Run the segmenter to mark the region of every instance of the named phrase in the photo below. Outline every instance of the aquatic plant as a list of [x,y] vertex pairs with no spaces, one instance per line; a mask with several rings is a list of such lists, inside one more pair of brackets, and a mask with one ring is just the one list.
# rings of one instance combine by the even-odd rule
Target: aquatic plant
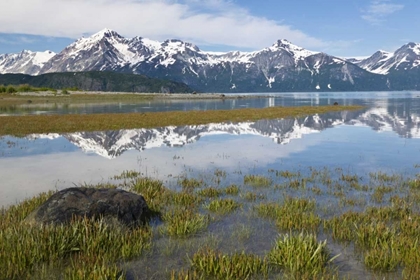
[[231,185],[227,187],[226,187],[224,191],[226,193],[224,194],[231,195],[238,195],[239,193],[239,187],[236,185]]
[[195,178],[185,178],[185,177],[179,180],[178,179],[178,184],[182,187],[184,191],[192,191],[197,188],[201,187],[204,183],[203,180],[199,180]]
[[195,234],[205,229],[209,222],[209,217],[195,212],[191,209],[187,208],[176,208],[172,210],[166,212],[161,216],[164,222],[164,226],[160,230],[162,234],[166,234],[170,236],[177,237],[184,237]]
[[287,234],[279,236],[273,248],[268,255],[268,259],[270,263],[277,265],[287,273],[287,275],[291,275],[295,279],[321,279],[323,275],[328,275],[327,266],[335,257],[331,258],[328,252],[326,239],[325,241],[318,242],[316,236],[312,234],[307,234],[301,233],[297,235]]
[[264,176],[258,175],[245,175],[244,178],[244,184],[253,186],[254,187],[267,187],[271,185],[272,181],[271,179]]
[[212,187],[207,187],[209,188],[202,189],[197,192],[197,194],[201,196],[215,198],[213,197],[218,197],[222,195],[223,195],[223,191],[220,189],[219,189]]
[[[0,278],[17,278],[26,277],[34,272],[39,265],[56,263],[60,264],[67,259],[67,271],[74,270],[80,271],[78,267],[83,262],[83,267],[92,269],[96,267],[106,272],[115,271],[115,266],[110,264],[122,260],[127,260],[140,255],[151,246],[151,232],[148,227],[144,228],[130,229],[122,225],[110,225],[102,220],[91,220],[86,218],[74,220],[71,224],[58,226],[52,225],[30,225],[23,223],[3,224],[0,233]],[[97,256],[101,257],[103,261],[99,266]],[[68,262],[71,258],[75,262]],[[117,273],[121,274],[120,268]]]
[[262,203],[254,207],[258,215],[272,219],[273,219],[278,227],[283,230],[299,230],[316,231],[321,222],[321,218],[316,214],[312,212],[315,207],[315,202],[305,199],[286,197],[283,203]]
[[243,252],[231,254],[229,255],[218,252],[210,248],[205,248],[194,254],[190,261],[191,263],[192,270],[197,272],[197,274],[209,277],[213,277],[216,279],[247,279],[251,276],[256,275],[266,276],[268,274],[269,270],[268,262],[264,258],[251,254],[247,254]]
[[216,212],[222,214],[226,214],[231,212],[235,210],[241,206],[241,204],[232,199],[228,198],[229,199],[221,199],[213,200],[208,204],[204,206],[204,207],[213,212]]

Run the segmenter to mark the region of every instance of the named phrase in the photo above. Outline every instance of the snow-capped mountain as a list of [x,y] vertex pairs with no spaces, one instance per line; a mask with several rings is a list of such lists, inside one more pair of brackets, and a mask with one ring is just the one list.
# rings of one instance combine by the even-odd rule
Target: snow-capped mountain
[[[380,51],[368,58],[360,60],[339,58],[323,53],[310,51],[295,45],[286,40],[279,40],[269,47],[253,52],[242,52],[214,53],[202,51],[194,44],[173,39],[160,42],[141,37],[125,38],[113,30],[105,29],[89,37],[79,39],[71,44],[58,54],[47,57],[42,61],[30,57],[17,59],[11,57],[24,57],[23,54],[0,55],[0,73],[23,73],[38,74],[54,72],[101,71],[112,71],[139,74],[182,82],[197,90],[207,92],[251,92],[274,91],[326,91],[371,90],[399,90],[406,85],[410,89],[420,88],[420,79],[417,74],[420,63],[420,48],[418,44],[409,43],[393,53]],[[411,72],[409,82],[405,81],[406,76],[390,77],[399,71]],[[36,65],[35,69],[29,66]]]
[[363,60],[357,63],[357,65],[371,72],[384,75],[388,74],[394,71],[401,71],[411,70],[414,68],[419,68],[420,64],[420,44],[412,43],[412,42],[404,45],[393,53],[383,51],[379,51],[374,54],[370,57]]
[[373,73],[382,74],[387,74],[382,71],[385,70],[381,67],[388,61],[389,58],[393,56],[393,54],[385,51],[380,50],[376,52],[371,56],[362,60],[352,62],[356,64],[364,69]]
[[24,50],[17,54],[6,54],[0,55],[0,74],[9,73],[19,73],[26,74],[35,75],[39,74],[42,67],[56,54],[50,51],[40,52],[35,52]]

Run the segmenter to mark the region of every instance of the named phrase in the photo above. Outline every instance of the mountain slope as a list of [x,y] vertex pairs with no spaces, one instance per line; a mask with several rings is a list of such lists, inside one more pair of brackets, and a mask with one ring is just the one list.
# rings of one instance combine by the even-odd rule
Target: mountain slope
[[19,73],[26,74],[35,75],[39,74],[41,69],[56,53],[50,51],[40,52],[33,52],[25,50],[20,53],[16,54],[8,54],[0,55],[0,74],[9,73]]
[[49,73],[36,76],[32,76],[23,74],[0,74],[0,84],[10,85],[28,84],[35,87],[46,87],[58,89],[75,87],[81,90],[94,91],[112,91],[154,93],[189,93],[193,91],[187,85],[180,83],[166,80],[151,78],[143,75],[139,75],[109,72],[97,72],[76,72],[54,73]]
[[387,82],[390,87],[395,90],[420,90],[420,44],[411,42],[402,46],[393,53],[381,51],[376,52],[375,54],[368,58],[356,63],[359,66],[370,72],[383,75],[387,77]]
[[79,39],[35,69],[28,70],[22,61],[8,62],[3,72],[41,73],[99,71],[109,71],[145,75],[156,78],[173,80],[184,83],[196,90],[207,92],[256,92],[279,91],[340,91],[359,90],[398,90],[404,87],[414,88],[418,85],[418,72],[420,48],[414,43],[407,44],[394,53],[378,52],[365,60],[346,60],[323,53],[310,51],[292,44],[286,40],[279,40],[269,47],[253,52],[231,52],[219,54],[204,52],[193,44],[173,39],[159,42],[140,37],[126,38],[111,30],[105,29],[89,37]]

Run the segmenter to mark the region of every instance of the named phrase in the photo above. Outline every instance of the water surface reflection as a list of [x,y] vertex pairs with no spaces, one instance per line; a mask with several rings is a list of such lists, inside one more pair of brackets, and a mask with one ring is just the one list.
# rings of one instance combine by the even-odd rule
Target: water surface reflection
[[190,173],[194,174],[203,173],[219,168],[231,173],[232,182],[241,182],[243,173],[249,172],[254,173],[265,172],[269,169],[294,169],[312,167],[344,167],[355,172],[366,172],[379,170],[397,172],[413,172],[413,166],[418,163],[420,148],[419,115],[408,102],[403,110],[401,106],[373,107],[360,111],[348,112],[348,111],[309,116],[297,119],[262,120],[256,122],[226,123],[192,126],[166,127],[150,129],[143,129],[40,135],[29,135],[25,138],[2,137],[0,141],[0,174],[2,181],[0,204],[7,205],[42,191],[55,188],[60,189],[78,184],[105,182],[112,176],[120,173],[125,170],[137,170],[145,175],[154,177],[170,183],[180,174]]
[[[342,92],[324,93],[274,93],[269,96],[265,93],[239,94],[235,96],[244,96],[247,98],[221,99],[223,98],[201,100],[193,99],[162,99],[137,101],[133,100],[122,102],[72,103],[57,102],[54,98],[42,104],[29,103],[27,104],[4,107],[0,107],[0,115],[48,114],[84,114],[107,113],[124,113],[147,112],[170,111],[209,110],[224,110],[244,108],[263,108],[277,106],[291,107],[292,106],[310,106],[331,105],[335,102],[344,105],[361,105],[371,107],[378,106],[384,108],[388,106],[398,106],[401,110],[405,110],[407,106],[411,107],[416,110],[420,110],[420,92]],[[408,100],[413,101],[411,105],[406,103]]]

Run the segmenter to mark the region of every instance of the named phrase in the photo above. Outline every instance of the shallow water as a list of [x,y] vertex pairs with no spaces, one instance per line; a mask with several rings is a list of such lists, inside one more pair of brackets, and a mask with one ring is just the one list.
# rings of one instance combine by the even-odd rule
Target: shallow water
[[[221,168],[229,173],[262,173],[269,169],[282,170],[291,170],[328,167],[332,168],[339,167],[353,173],[365,173],[373,171],[394,172],[413,175],[415,165],[420,163],[420,100],[415,93],[381,93],[300,94],[283,94],[273,97],[275,106],[283,100],[287,106],[301,105],[311,100],[312,104],[328,104],[337,100],[342,104],[361,104],[369,106],[362,111],[332,113],[297,119],[263,120],[252,123],[230,123],[190,126],[96,132],[40,135],[29,135],[23,138],[5,136],[0,138],[0,175],[1,181],[0,206],[9,205],[40,192],[51,189],[62,189],[70,186],[108,181],[110,177],[126,170],[136,170],[146,175],[170,182],[177,176],[184,173],[198,174]],[[251,104],[270,101],[265,99],[243,100]],[[241,180],[232,175],[232,181]]]
[[[189,99],[164,99],[120,102],[76,103],[62,103],[56,102],[52,99],[48,102],[41,104],[37,103],[35,104],[29,103],[16,106],[4,107],[0,107],[0,115],[50,114],[84,114],[107,113],[124,113],[147,112],[170,111],[209,110],[235,109],[242,108],[261,108],[277,106],[308,106],[331,105],[337,102],[342,105],[362,105],[372,107],[387,107],[389,103],[402,109],[407,105],[405,101],[420,98],[420,92],[344,92],[312,93],[274,93],[267,97],[267,93],[230,94],[234,96],[242,96],[248,98],[224,99],[209,99],[203,100]],[[419,110],[419,104],[415,102],[413,109]],[[256,96],[251,98],[248,96]]]
[[[263,98],[216,101],[171,101],[146,104],[108,105],[100,104],[87,109],[83,113],[112,112],[129,112],[133,110],[197,110],[277,106],[324,105],[332,103],[366,105],[365,109],[359,111],[331,113],[294,119],[264,120],[253,122],[211,124],[207,125],[76,133],[40,135],[29,135],[23,138],[5,136],[0,138],[0,206],[7,206],[46,190],[112,181],[111,177],[127,170],[135,170],[144,175],[162,180],[170,188],[179,189],[178,177],[195,177],[204,180],[208,186],[221,187],[236,183],[243,191],[260,192],[261,197],[236,214],[225,217],[211,223],[206,234],[197,236],[183,245],[165,238],[156,239],[153,251],[143,259],[126,264],[129,276],[135,279],[157,279],[167,275],[168,271],[155,272],[164,266],[168,269],[185,266],[185,255],[193,253],[209,242],[221,251],[243,250],[263,255],[269,250],[278,233],[274,225],[249,213],[252,206],[262,201],[279,201],[286,195],[301,196],[315,199],[323,217],[329,217],[351,208],[335,194],[314,182],[307,190],[284,189],[280,187],[257,190],[244,185],[244,175],[249,174],[263,175],[273,179],[273,184],[283,184],[285,180],[275,175],[276,171],[298,172],[303,176],[309,176],[314,169],[327,172],[331,178],[336,178],[342,174],[356,174],[362,183],[368,182],[370,172],[381,172],[412,177],[419,172],[420,156],[420,99],[417,93],[376,93],[277,94],[270,98]],[[351,248],[329,241],[329,248],[333,255],[343,254],[334,262],[344,274],[356,279],[375,279],[380,276],[367,271],[354,254]],[[355,201],[356,209],[375,204],[370,198],[369,192],[360,192],[353,190],[343,190],[347,198]],[[43,113],[76,113],[69,107],[63,111],[46,109]],[[216,182],[214,173],[221,170],[227,175]],[[322,194],[318,195],[310,189],[319,187]],[[30,109],[27,113],[41,113]]]

